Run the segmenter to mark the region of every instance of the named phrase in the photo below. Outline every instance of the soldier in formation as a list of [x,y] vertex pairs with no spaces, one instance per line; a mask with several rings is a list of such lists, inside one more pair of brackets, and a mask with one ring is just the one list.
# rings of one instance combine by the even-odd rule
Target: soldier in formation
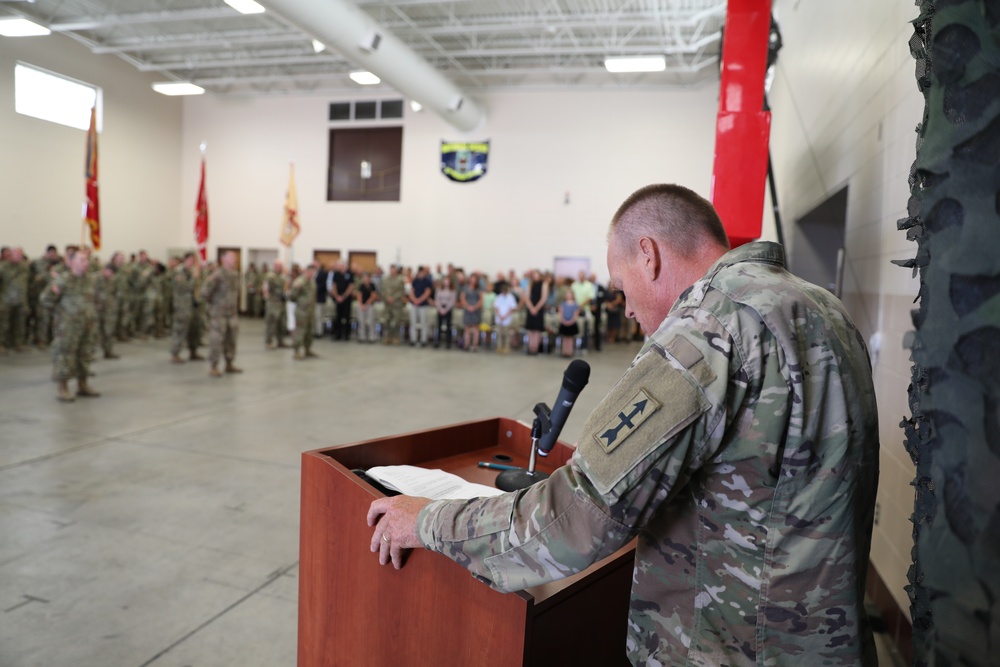
[[9,348],[19,353],[27,350],[26,328],[28,313],[28,298],[29,268],[21,248],[10,248],[8,259],[0,264],[0,316],[0,354]]
[[180,355],[181,349],[187,346],[190,361],[204,359],[197,351],[200,341],[200,313],[196,318],[197,302],[196,294],[197,268],[195,254],[190,252],[184,255],[183,262],[173,269],[171,278],[173,311],[171,345],[171,361],[176,364],[185,363]]
[[29,330],[33,333],[34,343],[41,350],[45,350],[52,339],[51,320],[49,311],[41,306],[39,298],[48,286],[52,278],[54,269],[60,264],[61,260],[55,245],[49,245],[43,256],[33,261],[30,266],[30,273],[28,293],[29,323]]
[[118,308],[114,285],[116,269],[113,263],[109,263],[101,268],[96,278],[95,295],[95,306],[98,322],[97,326],[99,342],[105,359],[118,359],[119,355],[114,352],[115,328]]
[[67,258],[67,269],[54,278],[40,298],[43,306],[53,311],[55,322],[55,330],[53,342],[53,374],[58,384],[57,396],[60,401],[71,402],[75,399],[68,386],[69,379],[77,378],[77,397],[96,397],[101,395],[88,384],[89,366],[92,360],[97,332],[97,314],[95,308],[95,279],[88,271],[90,255],[86,249],[80,249]]
[[237,255],[231,251],[224,254],[220,265],[206,280],[201,289],[201,296],[207,306],[210,320],[209,345],[210,377],[222,377],[223,371],[219,369],[220,357],[225,359],[224,373],[241,373],[242,369],[235,366],[233,362],[235,357],[238,331],[238,310],[240,283],[239,274],[236,270]]
[[244,277],[245,286],[247,297],[247,307],[246,312],[249,317],[259,317],[260,309],[262,281],[262,275],[257,269],[254,263],[250,263]]
[[265,344],[268,349],[280,348],[285,347],[284,338],[286,331],[284,322],[285,318],[285,279],[283,275],[283,264],[279,261],[274,261],[271,270],[265,275],[262,286],[262,291],[266,304]]
[[316,285],[315,281],[316,269],[315,264],[309,264],[304,272],[293,281],[289,291],[289,298],[295,305],[294,358],[298,360],[319,356],[311,351],[314,334],[316,306]]

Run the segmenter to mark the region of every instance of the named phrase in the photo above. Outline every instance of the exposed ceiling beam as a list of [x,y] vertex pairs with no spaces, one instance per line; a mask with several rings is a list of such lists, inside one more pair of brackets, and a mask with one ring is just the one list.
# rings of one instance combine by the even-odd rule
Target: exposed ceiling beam
[[52,23],[48,26],[52,31],[65,32],[110,28],[125,25],[150,24],[172,22],[195,21],[229,18],[238,18],[243,16],[228,6],[182,10],[175,10],[156,12],[145,12],[126,14],[111,14],[98,17],[82,17],[65,21]]
[[164,50],[189,50],[197,48],[213,48],[265,44],[308,42],[309,38],[299,32],[276,32],[272,34],[263,34],[251,31],[223,32],[149,37],[139,36],[107,42],[91,50],[98,54],[139,51],[146,52]]

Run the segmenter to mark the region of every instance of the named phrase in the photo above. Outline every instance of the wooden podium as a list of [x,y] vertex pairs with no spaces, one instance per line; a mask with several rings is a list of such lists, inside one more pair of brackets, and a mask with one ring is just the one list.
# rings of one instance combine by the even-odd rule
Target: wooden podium
[[[351,470],[383,465],[411,464],[450,471],[470,481],[493,486],[497,472],[478,467],[476,463],[510,456],[513,465],[526,467],[531,444],[529,427],[514,420],[496,418],[304,453],[302,461],[298,641],[298,667],[450,667],[483,667],[575,665],[627,665],[624,647],[635,546],[628,546],[574,577],[508,595],[494,590],[444,555],[417,549],[410,553],[402,569],[379,565],[377,555],[369,550],[372,529],[365,524],[370,501],[383,495]],[[549,472],[567,461],[573,450],[559,442],[537,468]]]

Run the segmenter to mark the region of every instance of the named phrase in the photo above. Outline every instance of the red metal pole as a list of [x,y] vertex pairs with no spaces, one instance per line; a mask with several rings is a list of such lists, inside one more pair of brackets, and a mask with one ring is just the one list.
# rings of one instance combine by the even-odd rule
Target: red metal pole
[[758,238],[761,232],[768,158],[768,146],[770,127],[770,112],[764,110],[764,86],[771,19],[771,0],[729,0],[723,40],[719,112],[717,122],[711,197],[734,247]]

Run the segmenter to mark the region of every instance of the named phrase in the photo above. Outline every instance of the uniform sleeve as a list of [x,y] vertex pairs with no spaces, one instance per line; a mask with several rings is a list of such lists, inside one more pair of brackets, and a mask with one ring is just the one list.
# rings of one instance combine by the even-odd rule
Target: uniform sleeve
[[476,577],[503,592],[519,590],[579,573],[593,563],[613,553],[632,538],[630,531],[610,518],[602,501],[586,478],[571,464],[560,468],[551,477],[524,490],[493,497],[461,501],[442,500],[430,503],[418,516],[418,535],[426,548],[446,555],[465,567]]
[[219,275],[216,271],[206,278],[201,288],[200,295],[203,300],[208,301],[212,298],[220,282]]
[[501,591],[518,590],[575,574],[620,548],[639,533],[647,521],[668,502],[719,444],[718,427],[723,419],[729,363],[728,354],[710,353],[713,338],[702,338],[696,342],[677,335],[663,344],[653,344],[641,355],[586,421],[575,456],[548,479],[519,492],[467,501],[434,501],[418,516],[418,534],[425,547],[448,556],[471,571],[473,575]]
[[[65,281],[61,278],[56,278],[42,292],[39,297],[39,301],[42,306],[49,309],[53,308],[61,298],[63,289],[65,291]],[[59,294],[54,293],[52,289],[53,286],[57,286],[60,291]]]

